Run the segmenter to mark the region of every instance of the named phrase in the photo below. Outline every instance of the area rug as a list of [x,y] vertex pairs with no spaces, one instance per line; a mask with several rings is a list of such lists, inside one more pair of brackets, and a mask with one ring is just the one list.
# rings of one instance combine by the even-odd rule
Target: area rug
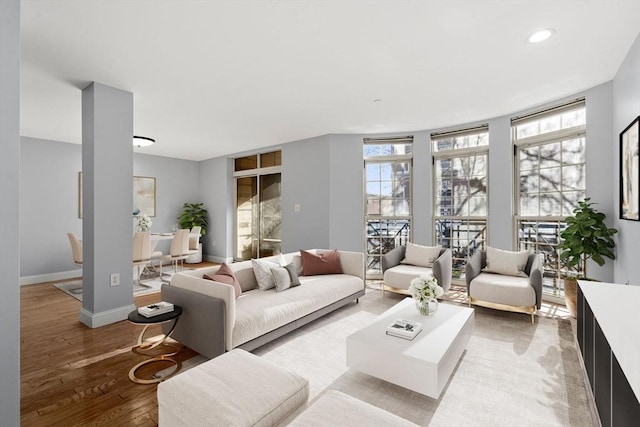
[[596,425],[592,417],[582,372],[579,363],[570,322],[566,320],[537,317],[533,326],[528,316],[476,307],[474,332],[461,359],[440,398],[436,400],[362,373],[346,367],[346,337],[399,301],[403,296],[386,293],[385,298],[380,291],[370,288],[358,304],[351,304],[258,349],[253,352],[310,380],[310,403],[329,389],[338,390],[423,426],[589,426]]
[[[81,279],[77,279],[66,282],[58,283],[54,283],[53,286],[82,302],[82,296],[83,284]],[[159,292],[162,284],[162,282],[159,277],[143,281],[145,287],[134,283],[133,286],[133,292],[134,296],[138,296],[152,293]]]

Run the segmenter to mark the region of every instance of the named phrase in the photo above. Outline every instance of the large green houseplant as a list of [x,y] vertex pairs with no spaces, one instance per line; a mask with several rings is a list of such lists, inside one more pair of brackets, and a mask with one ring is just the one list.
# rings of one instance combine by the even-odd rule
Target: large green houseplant
[[[584,198],[573,211],[573,216],[566,218],[567,227],[560,235],[562,240],[558,246],[560,250],[560,262],[568,270],[576,268],[581,271],[580,278],[587,278],[587,260],[591,259],[600,266],[605,265],[605,258],[615,259],[614,249],[615,243],[612,237],[618,232],[615,228],[609,228],[604,221],[607,216],[593,208],[594,203],[590,202],[590,198]],[[578,276],[565,277],[564,284],[565,300],[569,311],[575,318],[576,310],[576,284]]]
[[181,229],[190,229],[195,226],[201,226],[201,235],[205,235],[208,224],[207,210],[203,208],[204,203],[183,203],[183,210],[177,218]]

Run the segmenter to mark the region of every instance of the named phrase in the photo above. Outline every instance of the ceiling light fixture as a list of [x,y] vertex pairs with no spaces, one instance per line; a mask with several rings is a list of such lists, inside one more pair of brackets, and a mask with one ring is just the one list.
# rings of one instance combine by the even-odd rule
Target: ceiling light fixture
[[555,29],[549,28],[550,29],[545,29],[537,31],[532,34],[528,37],[528,42],[533,43],[538,43],[544,41],[548,39],[555,33]]
[[142,136],[135,136],[134,134],[133,139],[133,145],[139,147],[137,148],[150,146],[156,143],[154,139]]

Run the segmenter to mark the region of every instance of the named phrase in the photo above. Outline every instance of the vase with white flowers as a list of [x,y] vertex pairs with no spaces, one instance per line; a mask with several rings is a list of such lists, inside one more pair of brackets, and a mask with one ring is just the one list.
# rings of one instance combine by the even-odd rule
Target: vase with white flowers
[[433,314],[437,311],[438,305],[437,298],[444,294],[443,287],[439,286],[436,278],[430,275],[421,275],[411,280],[409,288],[409,292],[414,300],[418,311],[423,315],[427,316]]
[[142,232],[149,231],[152,224],[152,222],[149,217],[145,214],[139,214],[137,215],[136,216],[137,224],[136,229],[137,231]]

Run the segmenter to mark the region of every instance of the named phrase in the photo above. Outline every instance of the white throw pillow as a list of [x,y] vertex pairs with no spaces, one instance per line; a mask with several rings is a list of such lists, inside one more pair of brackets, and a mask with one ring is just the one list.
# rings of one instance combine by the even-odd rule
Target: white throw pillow
[[406,246],[405,257],[400,263],[426,267],[432,267],[433,263],[436,261],[440,254],[442,247],[441,245],[435,246],[422,246],[408,242]]
[[486,266],[483,270],[484,272],[505,275],[523,277],[528,277],[524,271],[528,260],[529,254],[527,250],[516,252],[487,247],[486,252]]
[[279,255],[268,260],[260,259],[253,259],[251,260],[254,273],[257,281],[258,287],[261,290],[267,290],[275,287],[275,282],[270,269],[287,265],[285,258],[280,253]]

